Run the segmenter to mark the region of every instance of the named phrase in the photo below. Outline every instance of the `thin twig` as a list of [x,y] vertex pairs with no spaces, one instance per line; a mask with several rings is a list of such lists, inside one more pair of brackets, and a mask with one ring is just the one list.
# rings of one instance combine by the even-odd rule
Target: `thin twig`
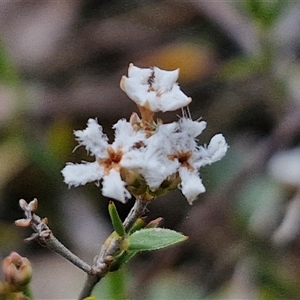
[[33,229],[35,233],[30,237],[26,239],[26,241],[37,240],[41,244],[45,246],[53,251],[57,253],[88,274],[92,273],[92,267],[82,260],[68,249],[55,237],[50,229],[47,224],[47,218],[42,219],[37,215],[33,212],[37,209],[37,199],[35,199],[28,204],[25,200],[21,199],[20,202],[20,206],[25,213],[26,218],[18,220],[15,222],[17,226],[25,227],[29,226]]

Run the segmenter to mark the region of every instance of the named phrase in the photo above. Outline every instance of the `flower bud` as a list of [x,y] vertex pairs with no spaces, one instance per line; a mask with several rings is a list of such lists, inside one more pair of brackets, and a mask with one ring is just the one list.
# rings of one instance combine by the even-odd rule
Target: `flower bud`
[[38,206],[38,201],[36,198],[34,199],[30,202],[29,201],[28,208],[31,212],[35,212],[37,210]]
[[21,209],[26,210],[26,209],[28,205],[28,204],[24,199],[20,199],[19,202],[19,207],[20,205]]
[[159,217],[151,221],[147,224],[146,228],[155,228],[159,226],[163,220],[163,218]]
[[15,221],[15,225],[19,227],[29,227],[31,222],[31,221],[30,219],[26,219],[22,218],[24,219],[19,219]]
[[2,265],[5,280],[7,284],[9,284],[12,289],[17,292],[18,291],[22,291],[25,286],[30,282],[32,275],[32,269],[30,261],[26,258],[25,257],[21,257],[18,253],[14,252],[13,252],[3,260]]

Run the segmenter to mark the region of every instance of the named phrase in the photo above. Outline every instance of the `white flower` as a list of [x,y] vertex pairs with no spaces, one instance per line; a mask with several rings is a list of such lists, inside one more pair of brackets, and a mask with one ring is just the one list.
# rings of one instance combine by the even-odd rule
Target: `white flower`
[[169,159],[176,161],[179,163],[177,168],[181,181],[179,188],[187,199],[190,204],[196,199],[199,194],[205,192],[205,188],[202,183],[199,173],[200,168],[203,166],[208,165],[221,159],[227,153],[228,146],[223,136],[220,133],[214,136],[207,147],[198,146],[195,138],[206,128],[206,122],[192,121],[191,119],[183,118],[177,123],[178,127],[173,132],[169,132],[167,135],[171,145],[172,152],[168,156]]
[[203,131],[206,126],[206,122],[192,121],[191,119],[183,118],[177,122],[159,125],[154,133],[144,141],[144,147],[140,149],[133,155],[134,159],[127,161],[126,167],[134,169],[145,179],[150,189],[154,191],[159,188],[164,180],[174,180],[174,174],[180,177],[180,183],[179,188],[187,199],[190,204],[196,199],[199,194],[205,192],[205,188],[200,178],[199,171],[201,167],[208,165],[221,159],[226,153],[228,146],[223,136],[220,134],[215,135],[207,147],[197,146],[196,137]]
[[141,114],[141,119],[137,114],[133,114],[129,122],[123,119],[118,121],[113,127],[115,131],[115,140],[110,144],[100,125],[93,119],[88,120],[86,129],[73,132],[80,146],[84,146],[90,154],[95,157],[95,162],[84,162],[80,164],[67,164],[62,171],[65,182],[70,186],[76,186],[83,185],[89,182],[102,182],[102,195],[124,202],[131,197],[130,191],[134,196],[146,199],[151,199],[172,189],[179,188],[190,204],[196,199],[199,194],[205,192],[205,188],[200,177],[200,168],[219,160],[226,154],[228,146],[222,134],[215,135],[207,146],[198,146],[197,138],[206,127],[206,122],[198,120],[194,121],[186,117],[181,118],[178,122],[174,122],[167,124],[160,122],[154,122],[153,118],[154,112],[173,110],[183,107],[189,104],[191,100],[180,89],[176,82],[179,71],[165,71],[155,67],[148,69],[141,69],[129,64],[128,77],[124,76],[121,81],[121,87],[131,99],[137,103]]
[[155,67],[146,69],[142,69],[130,64],[128,71],[128,77],[124,76],[122,78],[120,84],[121,89],[138,105],[146,108],[154,112],[162,111],[163,112],[176,110],[186,106],[191,102],[191,98],[186,96],[180,89],[176,82],[179,74],[179,69],[172,71],[165,71]]
[[102,180],[102,191],[103,195],[120,201],[124,203],[126,199],[132,197],[126,189],[126,185],[121,178],[120,171],[122,168],[122,161],[125,161],[129,158],[125,157],[131,152],[129,150],[134,147],[135,144],[141,142],[144,138],[144,133],[134,131],[129,123],[124,120],[119,120],[113,127],[115,130],[115,141],[110,145],[108,144],[106,135],[102,133],[102,127],[98,124],[96,120],[89,119],[87,123],[87,129],[80,131],[75,131],[74,133],[77,138],[79,145],[83,145],[96,158],[95,162],[89,163],[85,162],[81,164],[67,164],[62,173],[65,182],[70,186],[75,186],[84,185],[89,182]]
[[190,204],[196,199],[199,194],[205,192],[205,188],[203,185],[198,173],[199,170],[202,166],[209,165],[219,160],[224,157],[227,151],[228,147],[224,137],[220,134],[216,134],[211,140],[207,148],[201,147],[196,147],[190,156],[185,157],[188,159],[182,161],[182,165],[180,168],[179,172],[181,179],[181,183],[180,188],[182,192],[185,196]]
[[146,139],[144,143],[144,147],[139,149],[139,151],[135,153],[134,158],[130,163],[129,167],[137,170],[138,173],[143,176],[151,190],[155,191],[167,177],[177,172],[178,165],[179,165],[177,161],[173,161],[168,158],[168,154],[172,152],[172,145],[169,139],[168,135],[176,129],[176,122],[173,123],[159,126],[153,135]]

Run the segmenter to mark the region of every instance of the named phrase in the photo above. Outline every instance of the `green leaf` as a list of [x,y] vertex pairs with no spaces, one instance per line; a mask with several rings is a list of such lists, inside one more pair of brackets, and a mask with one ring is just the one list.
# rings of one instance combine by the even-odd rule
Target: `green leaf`
[[147,229],[142,229],[133,233],[128,239],[128,251],[146,251],[155,250],[163,248],[174,245],[181,242],[185,241],[188,237],[183,235],[180,233],[169,229],[159,228],[145,228]]
[[109,205],[109,211],[110,217],[112,221],[113,226],[115,230],[115,231],[119,236],[124,237],[126,233],[125,234],[125,229],[117,211],[115,204],[112,202],[110,202]]
[[[109,297],[106,299],[112,300],[116,300],[127,299],[126,294],[127,278],[126,278],[128,274],[126,268],[122,268],[115,272],[109,272],[108,277],[107,275]],[[98,299],[104,299],[102,295],[102,297]]]

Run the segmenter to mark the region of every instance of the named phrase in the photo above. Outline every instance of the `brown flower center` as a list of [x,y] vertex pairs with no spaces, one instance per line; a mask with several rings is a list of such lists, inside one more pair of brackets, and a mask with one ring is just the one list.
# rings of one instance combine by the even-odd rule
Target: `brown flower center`
[[104,174],[106,175],[113,169],[114,169],[119,172],[121,168],[120,163],[121,160],[123,155],[123,151],[120,149],[119,148],[116,152],[110,145],[107,149],[108,157],[103,159],[99,159],[98,162],[98,163],[104,167]]
[[181,165],[182,167],[186,167],[188,170],[193,171],[194,169],[190,163],[189,164],[189,159],[190,159],[193,153],[191,150],[186,152],[180,151],[174,154],[170,155],[168,155],[168,157],[170,160],[174,160],[177,159]]

